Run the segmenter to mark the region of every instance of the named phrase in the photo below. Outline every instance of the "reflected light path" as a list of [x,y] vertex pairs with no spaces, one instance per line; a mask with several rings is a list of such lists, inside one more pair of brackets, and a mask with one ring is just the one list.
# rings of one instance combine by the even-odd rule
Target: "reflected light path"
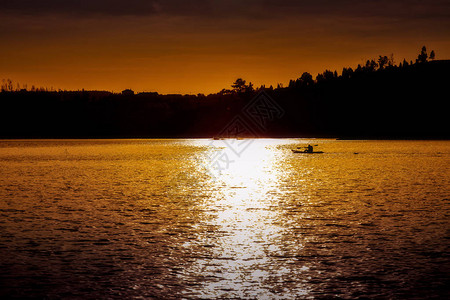
[[[307,294],[307,287],[297,284],[287,290],[284,281],[287,277],[292,277],[294,271],[298,276],[308,268],[296,265],[293,269],[292,264],[280,263],[277,259],[283,256],[280,246],[284,230],[280,215],[278,202],[280,194],[279,185],[280,174],[281,170],[277,167],[277,162],[284,153],[276,148],[280,142],[269,140],[254,140],[239,156],[232,156],[233,145],[227,142],[219,141],[212,146],[214,150],[218,150],[226,153],[233,158],[228,167],[211,179],[210,183],[213,196],[205,204],[204,211],[208,213],[204,224],[212,229],[209,235],[203,237],[204,247],[210,248],[210,254],[205,257],[200,257],[186,270],[184,275],[196,273],[208,278],[195,293],[206,298],[217,297],[246,298],[250,297],[265,298],[290,298]],[[298,244],[293,247],[301,248],[302,244]],[[189,242],[183,246],[191,247]]]

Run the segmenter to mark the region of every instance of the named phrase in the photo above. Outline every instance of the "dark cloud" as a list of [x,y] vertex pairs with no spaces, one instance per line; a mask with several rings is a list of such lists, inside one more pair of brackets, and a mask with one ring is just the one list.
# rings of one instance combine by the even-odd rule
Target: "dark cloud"
[[167,1],[159,0],[43,0],[39,1],[33,0],[16,0],[12,1],[6,0],[0,0],[0,7],[5,11],[27,14],[67,14],[84,15],[89,16],[93,14],[112,15],[151,15],[163,13],[170,14],[181,14],[185,13],[189,14],[194,12],[201,11],[206,7],[210,1],[205,0],[187,1],[182,1],[172,0]]
[[283,1],[269,0],[262,0],[263,5],[267,11],[282,12],[285,14],[302,14],[346,16],[379,17],[421,17],[450,16],[450,0],[432,0],[428,1],[418,0],[350,0],[332,1],[326,0],[304,1],[287,0]]
[[427,1],[409,0],[343,0],[339,1],[333,0],[286,0],[282,1],[276,0],[193,0],[189,1],[183,0],[47,0],[38,1],[34,0],[0,0],[1,11],[28,14],[74,14],[80,16],[98,14],[119,16],[124,15],[153,15],[157,14],[170,15],[182,15],[210,17],[274,17],[298,15],[346,15],[400,17],[409,17],[413,16],[425,18],[434,17],[450,17],[450,0],[431,0]]

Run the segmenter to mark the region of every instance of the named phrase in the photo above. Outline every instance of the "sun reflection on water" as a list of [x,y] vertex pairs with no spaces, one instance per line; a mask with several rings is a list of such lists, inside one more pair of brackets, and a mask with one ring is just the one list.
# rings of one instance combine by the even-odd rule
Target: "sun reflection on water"
[[[295,289],[289,290],[276,290],[277,283],[281,286],[285,277],[290,276],[292,272],[302,272],[306,269],[301,267],[294,269],[285,264],[274,263],[274,259],[284,256],[278,242],[282,239],[284,229],[280,221],[278,203],[280,195],[279,180],[282,172],[277,166],[277,161],[283,153],[276,146],[281,142],[272,140],[254,140],[239,157],[235,156],[233,162],[209,182],[213,193],[210,201],[206,202],[204,210],[210,214],[206,222],[209,227],[215,230],[213,234],[206,236],[203,242],[211,251],[208,257],[198,259],[191,267],[190,272],[197,272],[210,279],[202,284],[200,293],[206,298],[211,297],[233,297],[244,298],[251,297],[266,298],[293,297],[307,294],[307,287],[297,285]],[[223,142],[213,145],[213,149],[231,153],[230,143]]]

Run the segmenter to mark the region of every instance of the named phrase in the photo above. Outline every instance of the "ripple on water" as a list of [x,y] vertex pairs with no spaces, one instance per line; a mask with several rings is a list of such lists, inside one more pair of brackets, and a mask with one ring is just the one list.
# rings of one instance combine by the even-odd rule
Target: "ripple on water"
[[0,280],[0,295],[10,298],[164,298],[168,299],[197,298],[291,299],[296,298],[444,298],[448,296],[450,191],[448,167],[450,152],[450,142],[426,142],[316,140],[326,153],[319,157],[294,155],[290,150],[294,145],[311,142],[306,140],[257,140],[220,175],[213,178],[204,169],[203,152],[228,150],[225,145],[211,145],[205,140],[122,140],[118,141],[42,141],[26,142],[0,141]]

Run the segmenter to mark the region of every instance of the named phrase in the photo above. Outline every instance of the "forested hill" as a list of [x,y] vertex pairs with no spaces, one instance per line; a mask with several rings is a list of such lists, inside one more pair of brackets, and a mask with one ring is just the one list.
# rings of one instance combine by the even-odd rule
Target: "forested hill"
[[[234,131],[236,137],[326,137],[359,138],[387,138],[450,139],[450,130],[448,113],[450,70],[450,60],[405,62],[397,66],[392,64],[386,56],[376,61],[372,60],[354,70],[345,68],[341,73],[326,71],[314,79],[306,72],[285,87],[255,88],[241,79],[236,80],[231,89],[208,95],[161,95],[157,93],[134,93],[128,90],[120,94],[96,91],[55,91],[15,89],[5,83],[0,94],[0,138],[109,138],[196,137],[231,136]],[[242,130],[229,131],[231,126],[244,127]],[[265,107],[260,105],[258,96],[264,98]],[[240,122],[238,126],[234,123],[237,118]]]

